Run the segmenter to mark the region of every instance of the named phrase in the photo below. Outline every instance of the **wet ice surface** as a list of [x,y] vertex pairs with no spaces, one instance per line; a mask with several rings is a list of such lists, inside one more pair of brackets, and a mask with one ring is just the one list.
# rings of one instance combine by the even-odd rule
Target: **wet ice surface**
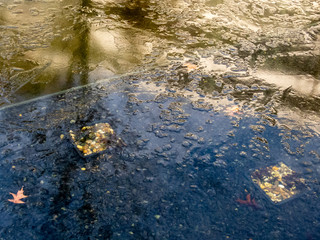
[[[189,72],[173,65],[171,70],[165,69],[127,76],[72,90],[24,104],[2,109],[1,114],[1,195],[3,200],[1,204],[1,238],[6,239],[112,239],[279,239],[317,239],[319,235],[319,177],[320,165],[319,148],[320,142],[315,119],[300,119],[307,114],[296,110],[293,114],[284,99],[281,107],[275,104],[284,95],[279,91],[270,96],[270,91],[277,91],[266,86],[254,87],[242,86],[242,95],[247,94],[256,99],[251,101],[237,99],[239,84],[230,85],[228,93],[217,96],[194,92],[178,83],[180,74],[184,73],[187,79],[195,78],[196,72]],[[302,195],[280,206],[275,205],[256,188],[249,176],[254,169],[277,164],[280,160],[303,175],[310,189]],[[108,122],[127,145],[93,157],[81,158],[68,137],[68,130],[91,125],[98,122]],[[7,201],[10,192],[16,192],[23,185],[25,190],[25,205],[15,205]],[[238,198],[244,199],[249,192],[256,199],[259,209],[237,203]],[[207,78],[201,80],[221,87],[221,82],[213,78]],[[272,105],[264,103],[268,97]]]
[[[319,129],[319,1],[133,1],[1,1],[0,5],[0,89],[1,99],[0,120],[1,124],[0,135],[1,226],[0,235],[1,239],[197,239],[319,239],[319,174],[320,170]],[[249,176],[254,169],[274,165],[283,162],[307,180],[308,190],[304,194],[281,205],[273,205],[252,182]],[[68,130],[92,125],[98,122],[108,122],[127,145],[89,158],[80,158],[68,137]],[[25,190],[26,204],[16,205],[6,200],[23,185]],[[21,104],[13,104],[38,96],[90,83],[89,85]],[[255,199],[260,208],[239,204],[236,200],[245,198],[248,193]]]

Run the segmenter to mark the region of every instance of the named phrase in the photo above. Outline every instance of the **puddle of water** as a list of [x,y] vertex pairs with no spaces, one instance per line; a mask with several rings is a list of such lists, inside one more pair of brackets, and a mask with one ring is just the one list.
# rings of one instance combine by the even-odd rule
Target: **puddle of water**
[[[190,83],[183,87],[179,85],[179,73],[188,70],[177,66],[169,72],[167,68],[108,80],[64,92],[16,106],[3,108],[0,113],[2,128],[0,136],[3,140],[0,149],[2,155],[0,179],[5,200],[8,194],[23,185],[27,197],[25,205],[16,206],[4,201],[2,209],[1,219],[8,219],[2,225],[1,236],[27,236],[34,239],[41,239],[49,234],[52,238],[73,237],[84,239],[90,237],[109,239],[147,238],[165,236],[186,239],[191,238],[264,238],[268,236],[284,239],[290,236],[301,238],[308,236],[318,237],[316,220],[317,214],[319,158],[319,134],[312,129],[318,119],[309,119],[309,125],[302,121],[304,111],[291,113],[285,105],[277,105],[277,93],[272,94],[269,104],[264,104],[271,90],[278,92],[281,98],[281,91],[267,86],[263,87],[258,85],[249,87],[237,84],[223,77],[219,80],[211,78],[202,79],[203,84],[210,83],[218,88],[228,83],[230,90],[212,96],[201,92],[189,91]],[[248,176],[255,169],[276,164],[281,161],[303,175],[312,190],[280,207],[273,205],[255,186]],[[124,148],[112,150],[104,154],[84,159],[80,157],[67,136],[69,129],[90,125],[98,122],[108,122],[126,144]],[[244,199],[249,192],[259,205],[256,209],[238,203],[236,199]],[[188,72],[191,81],[197,81],[198,69]],[[247,93],[246,101],[238,97],[239,91]],[[248,223],[244,232],[243,222]],[[248,96],[252,96],[252,101],[247,101]]]
[[[307,1],[232,1],[152,1],[22,1],[0,1],[0,90],[1,104],[0,155],[2,195],[0,233],[3,238],[42,239],[49,236],[53,239],[69,238],[86,239],[156,239],[160,238],[199,239],[319,239],[318,209],[320,160],[319,141],[319,24],[320,15],[318,3]],[[304,195],[281,206],[275,206],[258,191],[250,179],[250,173],[255,169],[275,165],[282,161],[305,178],[310,189]],[[126,143],[125,147],[86,159],[80,157],[68,138],[68,130],[91,125],[98,122],[107,122]],[[10,192],[16,192],[23,186],[28,197],[25,205],[14,205],[7,201]],[[244,203],[248,193],[260,207]],[[44,95],[48,96],[29,100]]]

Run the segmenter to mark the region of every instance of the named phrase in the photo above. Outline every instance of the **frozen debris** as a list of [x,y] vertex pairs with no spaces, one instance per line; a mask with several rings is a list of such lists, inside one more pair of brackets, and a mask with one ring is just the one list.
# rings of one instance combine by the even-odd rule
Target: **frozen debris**
[[271,200],[274,203],[280,203],[291,198],[296,196],[308,188],[306,187],[305,179],[301,177],[282,162],[275,166],[270,166],[262,169],[256,170],[252,173],[251,177],[252,181],[258,185]]
[[111,148],[125,145],[121,138],[117,138],[114,131],[108,123],[98,123],[92,126],[86,126],[82,127],[80,131],[75,132],[71,130],[69,132],[74,145],[79,152],[84,156],[88,156],[92,154],[96,154]]

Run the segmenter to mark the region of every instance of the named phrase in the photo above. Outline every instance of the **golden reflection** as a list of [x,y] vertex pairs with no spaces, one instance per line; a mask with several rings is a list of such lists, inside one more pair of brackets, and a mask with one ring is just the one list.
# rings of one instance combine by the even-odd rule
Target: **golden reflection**
[[267,83],[272,84],[284,90],[291,86],[295,90],[303,94],[311,96],[320,94],[320,89],[319,80],[314,78],[310,75],[292,75],[283,73],[278,71],[266,70],[259,70],[255,73],[253,73],[253,76],[260,78],[266,81]]
[[[1,15],[0,20],[1,25],[6,26],[0,30],[3,31],[4,41],[8,43],[1,51],[6,60],[0,59],[1,72],[3,77],[5,71],[10,72],[10,68],[22,71],[27,71],[39,66],[48,66],[38,76],[31,78],[25,78],[23,83],[11,84],[0,83],[4,95],[8,97],[19,88],[23,87],[19,94],[30,92],[34,94],[45,94],[88,83],[122,73],[129,72],[139,65],[146,54],[150,54],[153,48],[153,36],[147,31],[135,29],[128,25],[125,29],[122,21],[119,27],[112,30],[113,26],[119,26],[118,18],[109,17],[100,9],[109,5],[108,1],[70,0],[58,2],[20,2],[14,5],[6,5],[0,8]],[[138,2],[130,6],[139,9],[147,7],[148,2],[138,4]],[[5,80],[11,83],[14,78]]]
[[[298,1],[293,5],[286,1],[275,2],[265,1],[248,2],[244,1],[224,0],[189,1],[177,0],[156,1],[152,0],[69,0],[40,2],[36,1],[12,1],[2,2],[0,7],[1,41],[8,43],[1,51],[0,65],[6,84],[0,83],[6,97],[16,90],[17,84],[10,84],[14,79],[18,79],[21,71],[28,71],[46,66],[37,76],[26,77],[22,85],[18,86],[21,90],[18,94],[40,95],[92,82],[118,74],[125,73],[135,70],[178,62],[183,63],[190,61],[206,74],[219,75],[227,79],[237,78],[246,81],[253,77],[265,80],[266,83],[285,89],[290,86],[295,90],[308,95],[319,95],[319,87],[318,83],[319,73],[317,61],[310,67],[301,67],[302,73],[293,72],[301,62],[292,61],[291,65],[284,60],[283,64],[290,74],[281,71],[275,67],[260,69],[254,73],[254,68],[264,64],[271,55],[285,54],[301,47],[303,52],[310,50],[311,56],[318,56],[319,43],[316,39],[318,21],[316,17],[318,13],[317,3]],[[188,67],[188,73],[193,73],[195,69]],[[304,65],[309,66],[311,62],[306,61]]]

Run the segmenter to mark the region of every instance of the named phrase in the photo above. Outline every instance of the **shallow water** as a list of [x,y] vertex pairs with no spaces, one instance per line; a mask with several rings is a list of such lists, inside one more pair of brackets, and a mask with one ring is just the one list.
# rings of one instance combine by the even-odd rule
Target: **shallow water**
[[[320,160],[319,145],[319,36],[320,2],[314,1],[160,1],[15,1],[0,1],[0,84],[1,90],[0,129],[1,239],[275,239],[316,239],[320,238],[318,213]],[[280,163],[284,163],[305,178],[308,189],[300,195],[280,205],[275,204],[252,182],[250,175],[254,170]],[[70,130],[92,125],[98,122],[108,122],[126,145],[97,155],[81,158],[67,135]],[[26,204],[14,204],[8,201],[11,192],[15,193],[24,185]],[[256,200],[258,208],[238,203],[236,199],[245,199],[248,193]]]

